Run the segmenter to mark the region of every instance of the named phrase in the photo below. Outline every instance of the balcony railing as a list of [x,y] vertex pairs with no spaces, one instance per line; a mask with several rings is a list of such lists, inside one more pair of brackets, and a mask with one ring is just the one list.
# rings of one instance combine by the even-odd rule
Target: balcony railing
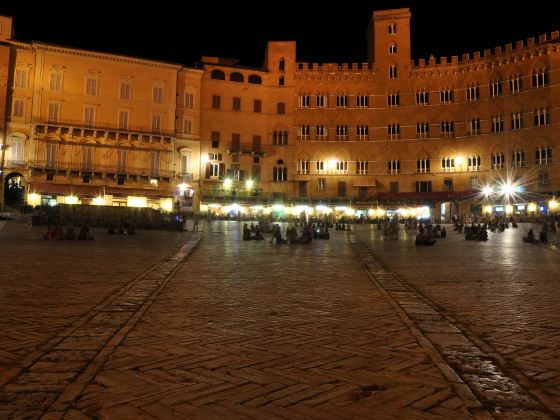
[[127,166],[112,164],[93,164],[91,163],[85,164],[81,162],[74,162],[70,163],[66,162],[39,160],[29,161],[29,167],[35,169],[56,170],[70,172],[89,172],[112,174],[117,174],[141,176],[152,177],[156,178],[160,177],[167,178],[174,176],[174,172],[169,170],[160,169],[156,170],[150,168]]
[[36,126],[57,127],[62,127],[82,130],[95,131],[105,131],[135,133],[146,135],[171,137],[175,136],[175,130],[151,129],[147,127],[129,125],[126,127],[120,127],[116,124],[100,123],[96,122],[93,124],[78,120],[68,120],[52,121],[42,118],[33,118],[32,121]]

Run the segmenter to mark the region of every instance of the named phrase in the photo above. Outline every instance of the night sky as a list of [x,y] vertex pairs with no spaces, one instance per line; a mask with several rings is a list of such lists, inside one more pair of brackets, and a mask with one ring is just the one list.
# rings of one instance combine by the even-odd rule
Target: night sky
[[[53,2],[42,2],[31,6],[26,2],[0,3],[0,14],[14,16],[17,40],[35,40],[80,48],[119,53],[192,65],[204,55],[239,58],[242,65],[261,67],[267,40],[297,40],[297,61],[318,62],[360,62],[366,59],[366,43],[365,32],[373,10],[403,7],[410,7],[412,14],[412,49],[413,59],[456,55],[490,48],[545,33],[560,29],[559,14],[547,8],[548,3],[534,2],[516,6],[510,1],[471,1],[467,2],[418,0],[372,1],[368,3],[349,0],[338,4],[348,4],[348,9],[317,2],[266,2],[268,11],[259,3],[232,1],[226,4],[204,0],[202,5],[193,0],[184,2],[181,12],[176,3],[162,1],[152,4],[131,6],[132,12],[103,3],[77,2],[71,8],[53,7]],[[311,9],[310,4],[319,5],[317,9]],[[252,18],[256,13],[261,17]]]

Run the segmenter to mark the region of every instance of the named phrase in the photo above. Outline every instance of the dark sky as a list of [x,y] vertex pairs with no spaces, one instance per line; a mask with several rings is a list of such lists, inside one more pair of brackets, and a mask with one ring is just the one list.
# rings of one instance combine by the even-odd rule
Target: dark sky
[[560,15],[549,8],[550,3],[526,2],[517,7],[512,1],[486,1],[388,0],[367,2],[348,0],[338,3],[349,5],[345,8],[332,6],[316,1],[250,3],[232,0],[227,3],[189,0],[179,7],[179,2],[162,1],[144,5],[139,2],[132,6],[117,9],[109,3],[74,2],[72,8],[54,7],[52,2],[41,2],[29,7],[27,2],[0,3],[0,14],[14,16],[17,39],[39,41],[176,62],[191,65],[204,54],[239,58],[242,65],[261,67],[267,40],[297,40],[298,61],[319,62],[365,62],[366,52],[365,32],[373,10],[410,6],[412,14],[412,43],[413,59],[422,58],[457,55],[500,45],[560,29]]

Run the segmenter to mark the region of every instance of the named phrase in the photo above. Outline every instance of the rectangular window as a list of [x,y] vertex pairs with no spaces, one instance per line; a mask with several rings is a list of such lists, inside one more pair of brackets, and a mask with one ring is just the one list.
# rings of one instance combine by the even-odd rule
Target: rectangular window
[[239,97],[233,97],[232,108],[232,109],[236,111],[240,111],[241,109],[241,98]]
[[240,134],[234,133],[232,134],[232,138],[231,149],[234,151],[239,151],[240,149]]
[[425,122],[418,122],[416,128],[416,130],[417,138],[422,139],[428,138],[429,136],[429,123]]
[[118,149],[117,152],[117,173],[121,174],[126,173],[127,167],[128,155],[128,151],[126,150]]
[[430,171],[430,160],[428,159],[420,159],[418,160],[417,161],[417,173],[429,173]]
[[368,108],[369,106],[369,96],[367,95],[357,95],[356,100],[356,106],[359,108]]
[[277,113],[278,115],[282,115],[285,114],[285,103],[281,102],[277,103]]
[[339,174],[344,174],[348,172],[348,162],[346,161],[337,161],[336,164],[336,173]]
[[298,136],[300,140],[309,140],[310,138],[310,132],[309,125],[300,125],[298,128]]
[[90,146],[83,146],[82,149],[82,170],[85,171],[93,171],[94,147]]
[[492,169],[503,169],[503,168],[505,164],[505,155],[502,153],[492,154]]
[[397,160],[390,160],[392,161],[388,161],[388,173],[393,174],[400,173],[401,171],[401,162]]
[[479,189],[478,186],[478,177],[471,177],[470,180],[471,187],[471,191],[477,191]]
[[253,146],[252,144],[253,153],[261,153],[261,136],[257,135],[254,135],[253,138]]
[[152,131],[154,134],[158,134],[161,133],[162,125],[162,118],[160,114],[152,114]]
[[419,105],[428,105],[429,101],[428,92],[424,91],[420,91],[416,92],[416,104]]
[[15,73],[15,77],[14,84],[16,88],[20,88],[25,89],[27,88],[28,75],[28,71],[24,69],[16,69]]
[[58,151],[58,144],[54,143],[47,143],[46,148],[46,168],[54,169],[57,167]]
[[193,123],[192,119],[188,118],[184,118],[183,123],[183,133],[186,134],[192,134],[193,127]]
[[310,95],[304,94],[298,96],[298,107],[303,108],[308,108],[310,105]]
[[324,161],[317,161],[316,164],[316,169],[317,173],[322,174],[322,173],[326,173],[326,166]]
[[316,139],[319,140],[328,140],[328,131],[326,126],[322,125],[317,125],[316,128]]
[[213,131],[212,133],[211,131],[211,142],[212,148],[219,148],[220,136],[220,132]]
[[326,178],[318,178],[317,183],[317,190],[320,191],[324,191],[326,187]]
[[212,108],[215,109],[220,109],[221,107],[221,96],[217,95],[212,95]]
[[336,100],[336,104],[337,108],[347,108],[348,106],[348,96],[346,95],[337,95]]
[[443,158],[441,161],[442,171],[445,172],[454,172],[455,168],[455,163],[454,158]]
[[86,95],[91,96],[97,96],[98,88],[98,82],[97,78],[89,77],[86,80]]
[[13,106],[13,110],[12,115],[15,117],[24,117],[25,109],[25,99],[21,99],[17,98],[19,99],[14,99]]
[[342,181],[339,181],[338,184],[338,197],[345,197],[346,195],[346,182]]
[[326,108],[328,105],[327,95],[318,94],[316,98],[316,103],[318,108]]
[[515,76],[510,77],[509,82],[510,93],[513,94],[520,93],[521,89],[521,79],[519,75],[515,75]]
[[184,176],[191,173],[192,171],[191,167],[192,163],[192,154],[189,152],[182,152],[181,155],[181,160],[180,165],[181,175]]
[[194,109],[194,93],[185,93],[185,108],[190,109]]
[[432,192],[432,182],[430,181],[417,181],[416,184],[416,192]]
[[297,161],[297,173],[300,174],[309,174],[310,170],[310,162],[308,161]]
[[153,102],[157,104],[163,104],[164,93],[164,89],[163,86],[154,86],[153,89]]
[[502,95],[502,84],[500,80],[497,80],[490,82],[490,93],[491,97],[496,97]]
[[50,76],[50,90],[59,92],[62,91],[62,74],[53,72]]
[[58,123],[60,118],[60,104],[56,102],[49,102],[48,105],[48,122],[53,123]]
[[262,111],[262,101],[260,100],[254,100],[254,112],[257,113],[261,113]]
[[119,122],[118,120],[120,130],[128,130],[129,124],[129,117],[130,111],[126,110],[123,110],[119,111]]
[[150,153],[150,175],[154,177],[155,177],[159,176],[160,164],[160,152],[158,151],[153,151],[151,152]]
[[119,94],[121,100],[130,100],[131,98],[131,93],[132,85],[130,81],[126,80],[127,81],[121,81]]
[[521,112],[516,112],[511,114],[511,129],[514,130],[519,130],[523,127],[523,123],[522,114]]
[[356,128],[356,132],[357,140],[364,141],[370,140],[369,139],[369,126],[367,125],[358,125]]
[[451,89],[447,88],[448,89],[442,89],[440,92],[440,103],[447,104],[452,103],[453,101],[453,92]]
[[398,182],[390,182],[390,192],[393,193],[398,193]]
[[468,171],[479,171],[481,166],[481,157],[479,156],[469,156],[468,159]]
[[479,118],[475,118],[477,119],[472,119],[469,123],[470,135],[474,136],[480,134],[480,127],[481,127]]
[[498,133],[503,132],[504,128],[504,122],[502,116],[494,116],[496,117],[492,117],[492,133]]
[[443,187],[444,191],[452,191],[453,189],[453,179],[449,178],[445,178],[447,179],[444,179]]
[[356,166],[356,174],[363,175],[369,174],[368,173],[368,161],[357,161]]
[[95,123],[95,108],[94,106],[86,105],[84,108],[84,123],[85,127],[93,127]]

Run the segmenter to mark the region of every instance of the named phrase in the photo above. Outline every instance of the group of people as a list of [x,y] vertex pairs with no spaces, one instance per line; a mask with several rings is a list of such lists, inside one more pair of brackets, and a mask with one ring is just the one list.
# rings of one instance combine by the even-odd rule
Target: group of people
[[264,238],[261,232],[259,224],[255,225],[251,222],[250,227],[245,223],[244,222],[243,229],[243,240],[264,240]]
[[545,244],[548,243],[548,225],[544,224],[542,229],[539,235],[539,239],[537,240],[535,236],[534,232],[532,228],[530,228],[527,234],[527,236],[525,236],[521,239],[525,242],[534,243],[541,243]]
[[486,224],[475,224],[473,223],[470,227],[465,225],[464,230],[465,236],[465,240],[486,241],[488,240],[488,233]]
[[122,234],[133,235],[137,232],[135,232],[135,228],[133,224],[125,220],[120,219],[122,220],[121,221],[117,229],[111,222],[107,228],[107,232],[110,234]]
[[94,240],[94,237],[91,233],[89,226],[85,222],[82,226],[78,234],[76,234],[73,226],[67,225],[64,229],[59,222],[58,224],[48,227],[46,233],[42,236],[46,240],[72,240],[76,239],[81,240]]
[[438,223],[435,227],[430,224],[424,226],[420,224],[418,228],[418,232],[415,239],[415,245],[417,246],[424,245],[431,246],[436,243],[436,238],[445,238],[447,233],[445,227],[442,228]]

